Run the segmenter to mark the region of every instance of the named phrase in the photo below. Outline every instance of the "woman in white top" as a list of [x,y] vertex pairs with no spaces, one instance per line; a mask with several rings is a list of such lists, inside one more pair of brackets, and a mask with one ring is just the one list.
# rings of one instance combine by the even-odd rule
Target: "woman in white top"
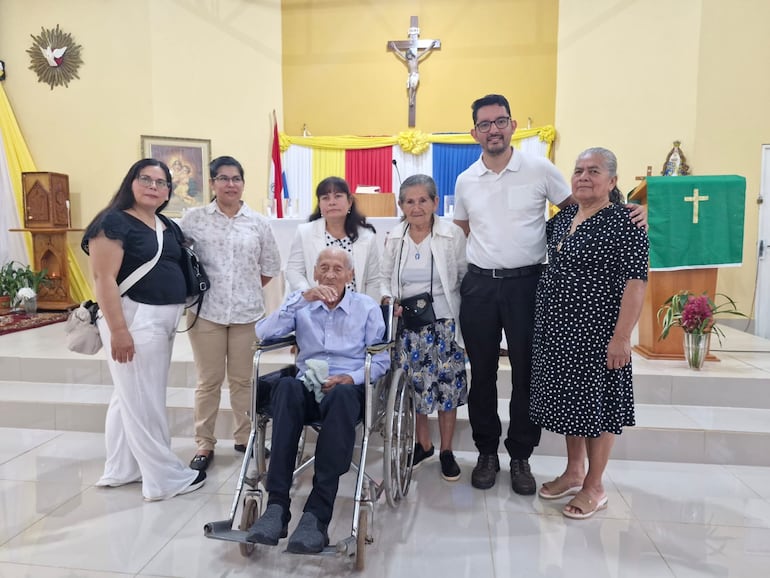
[[379,301],[385,290],[380,268],[380,252],[376,242],[376,233],[374,227],[366,221],[366,217],[357,211],[354,198],[346,181],[339,177],[327,177],[319,183],[316,190],[317,206],[309,218],[309,222],[299,226],[293,241],[285,275],[290,291],[305,290],[317,285],[313,280],[313,271],[319,253],[327,247],[339,247],[351,253],[354,261],[354,277],[348,288],[355,291],[366,294]]
[[211,282],[211,286],[204,299],[199,316],[189,333],[197,374],[195,397],[195,437],[197,451],[190,464],[193,469],[206,470],[213,459],[216,441],[215,430],[223,381],[227,379],[234,424],[234,450],[245,453],[251,426],[249,415],[251,407],[252,350],[255,324],[265,313],[262,287],[279,274],[281,267],[280,255],[268,219],[248,207],[242,200],[245,182],[243,168],[237,160],[228,155],[212,160],[209,170],[214,199],[209,205],[187,211],[180,222],[185,236],[191,239]]
[[[457,320],[460,309],[460,284],[467,270],[464,233],[457,225],[436,219],[435,213],[439,201],[435,182],[430,176],[418,174],[408,177],[400,187],[399,202],[405,220],[388,236],[383,259],[383,273],[389,280],[390,291],[385,296],[394,296],[398,302],[429,291],[436,321],[417,329],[400,328],[395,354],[416,394],[416,430],[417,438],[413,462],[414,467],[433,455],[434,450],[428,425],[428,415],[437,409],[441,443],[440,450],[441,475],[445,480],[454,481],[460,478],[460,471],[452,451],[452,441],[456,419],[456,408],[467,401],[467,379],[462,338]],[[403,317],[403,308],[397,305],[395,314]]]

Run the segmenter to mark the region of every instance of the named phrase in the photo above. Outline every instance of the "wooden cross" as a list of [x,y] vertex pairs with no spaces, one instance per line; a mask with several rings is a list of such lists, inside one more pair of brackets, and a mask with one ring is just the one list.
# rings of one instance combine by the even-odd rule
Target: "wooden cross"
[[393,52],[406,63],[408,70],[407,89],[409,100],[408,127],[415,127],[416,115],[416,93],[419,82],[419,61],[425,57],[435,48],[441,48],[441,41],[436,39],[419,40],[420,30],[418,24],[418,16],[411,16],[410,27],[408,32],[409,40],[388,41],[387,49]]
[[692,224],[698,224],[699,220],[698,211],[699,206],[699,202],[709,200],[708,196],[699,196],[699,191],[696,187],[693,191],[693,196],[684,197],[684,202],[693,202],[693,213]]

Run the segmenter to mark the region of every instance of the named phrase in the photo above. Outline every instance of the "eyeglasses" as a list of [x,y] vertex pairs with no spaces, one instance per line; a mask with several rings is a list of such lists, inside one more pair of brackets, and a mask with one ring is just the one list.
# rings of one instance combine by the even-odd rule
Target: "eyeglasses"
[[493,123],[498,129],[504,129],[508,127],[510,123],[511,118],[507,116],[497,118],[493,121],[482,121],[476,124],[475,127],[478,132],[485,133],[489,132]]
[[167,189],[169,186],[169,182],[165,180],[161,179],[154,179],[149,176],[145,175],[138,175],[137,180],[144,186],[149,188],[155,185],[157,189]]
[[230,183],[237,185],[242,184],[244,181],[242,177],[238,176],[229,177],[225,175],[217,175],[213,180],[221,184],[225,184]]

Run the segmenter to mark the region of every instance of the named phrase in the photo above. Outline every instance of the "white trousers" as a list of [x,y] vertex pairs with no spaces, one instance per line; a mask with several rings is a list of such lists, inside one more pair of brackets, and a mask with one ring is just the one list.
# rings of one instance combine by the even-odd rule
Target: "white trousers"
[[133,360],[128,363],[117,363],[111,358],[110,345],[111,334],[105,320],[101,318],[97,322],[107,355],[108,364],[114,385],[114,390],[107,412],[105,429],[106,461],[103,475],[97,486],[114,486],[142,480],[142,495],[147,499],[154,500],[170,498],[191,484],[199,473],[182,463],[170,448],[170,437],[166,411],[166,390],[175,333],[183,309],[182,305],[149,305],[135,302],[124,296],[121,301],[126,322],[134,342],[135,352]]

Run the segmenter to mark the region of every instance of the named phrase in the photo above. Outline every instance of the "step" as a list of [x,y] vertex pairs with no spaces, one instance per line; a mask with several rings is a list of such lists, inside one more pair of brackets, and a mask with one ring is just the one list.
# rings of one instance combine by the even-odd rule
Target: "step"
[[[770,353],[718,352],[720,362],[708,362],[702,371],[689,370],[684,361],[649,361],[634,354],[634,379],[635,401],[647,404],[672,404],[729,407],[749,407],[770,409]],[[111,377],[102,351],[93,357],[71,353],[62,347],[45,350],[49,357],[40,357],[40,346],[30,347],[22,342],[10,344],[6,341],[9,336],[0,336],[0,379],[6,381],[72,383],[102,385],[111,384]],[[178,336],[170,371],[169,386],[195,388],[196,371],[188,341]],[[270,352],[263,357],[265,370],[270,371],[292,362],[292,355],[285,350],[280,352]],[[500,397],[510,397],[510,366],[507,359],[501,357],[498,375]],[[44,327],[27,333],[42,332],[50,327]]]
[[[613,453],[615,459],[770,466],[770,453],[764,451],[770,442],[770,409],[710,407],[705,406],[645,404],[638,403],[636,407],[637,426],[625,429],[623,434],[617,438]],[[112,387],[92,384],[16,383],[2,381],[0,385],[0,426],[5,427],[19,427],[71,431],[104,432],[104,421]],[[193,438],[193,415],[194,389],[183,387],[168,389],[167,402],[171,436]],[[474,446],[465,406],[458,410],[454,448],[459,451],[474,451]],[[227,395],[223,395],[216,427],[217,438],[230,439],[233,426],[232,414]],[[565,452],[563,437],[545,431],[537,454],[563,456]],[[500,399],[498,408],[505,433],[507,427],[508,401]],[[437,424],[433,415],[431,429],[437,432]],[[374,435],[373,444],[378,445],[379,438]]]
[[[683,361],[650,361],[634,355],[634,379],[637,425],[618,437],[613,452],[613,458],[729,464],[770,465],[770,454],[764,450],[770,441],[770,342],[726,327],[727,338],[723,347],[713,349],[720,361],[707,363],[702,371],[691,371]],[[63,325],[52,325],[0,337],[0,426],[102,432],[106,410],[112,388],[104,352],[89,357],[68,352],[63,341]],[[191,349],[186,334],[178,334],[175,344],[168,390],[168,412],[171,435],[193,438],[193,403],[195,372]],[[505,432],[507,426],[507,407],[510,394],[510,368],[507,359],[501,357],[498,377],[499,411]],[[454,445],[458,451],[474,451],[466,407],[459,410]],[[226,393],[222,400],[216,435],[226,440],[232,436],[232,413]],[[538,454],[564,456],[563,437],[544,431]],[[263,358],[263,371],[270,371],[291,362],[291,355],[287,350],[267,353]],[[437,438],[434,414],[432,428]]]

